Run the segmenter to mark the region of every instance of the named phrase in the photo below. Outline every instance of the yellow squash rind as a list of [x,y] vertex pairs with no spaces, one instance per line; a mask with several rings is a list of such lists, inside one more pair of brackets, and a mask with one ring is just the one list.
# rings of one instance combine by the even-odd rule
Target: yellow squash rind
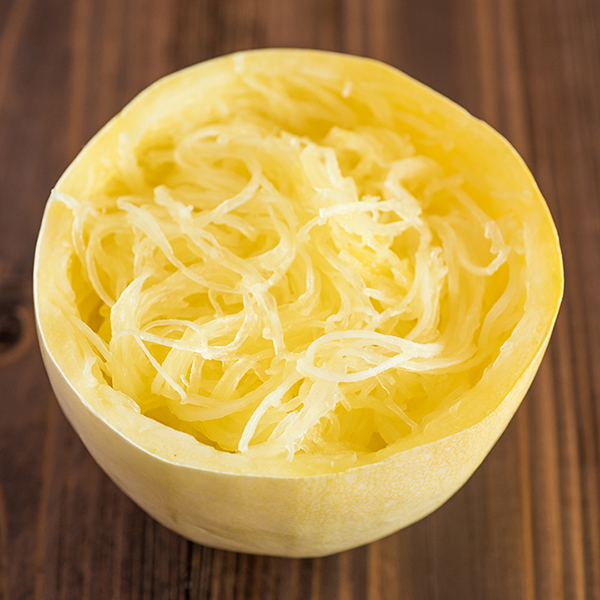
[[52,277],[62,251],[68,246],[70,233],[60,226],[66,209],[53,200],[48,203],[38,242],[34,274],[36,317],[42,354],[53,387],[63,411],[97,462],[121,489],[163,525],[198,543],[235,551],[288,556],[320,556],[340,551],[381,538],[431,513],[460,488],[480,464],[512,418],[529,387],[547,347],[563,292],[562,260],[556,231],[547,207],[527,167],[511,145],[494,130],[442,96],[392,68],[372,60],[315,51],[269,50],[235,54],[198,65],[164,78],[142,93],[91,140],[63,175],[55,189],[76,197],[84,192],[91,172],[108,168],[120,132],[139,133],[177,108],[196,102],[247,62],[269,69],[269,65],[308,65],[338,73],[341,79],[366,81],[393,87],[406,103],[406,108],[447,132],[456,147],[452,160],[458,168],[467,167],[477,172],[481,181],[493,187],[500,185],[515,201],[525,225],[528,297],[524,316],[476,387],[453,409],[435,418],[420,432],[382,451],[373,463],[339,472],[315,474],[295,471],[286,462],[250,460],[204,447],[192,438],[145,417],[116,393],[101,396],[88,390],[81,372],[81,359],[72,348],[65,322],[65,296]]

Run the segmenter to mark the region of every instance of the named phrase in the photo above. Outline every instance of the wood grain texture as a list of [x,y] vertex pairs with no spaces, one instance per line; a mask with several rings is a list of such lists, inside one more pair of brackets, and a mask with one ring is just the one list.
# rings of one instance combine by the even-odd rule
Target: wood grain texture
[[[600,600],[600,85],[600,3],[595,0],[143,0],[0,0],[0,600],[152,600],[156,599],[423,600]],[[241,49],[270,46],[312,47],[361,54],[389,62],[459,102],[507,136],[528,161],[551,208],[561,235],[567,280],[565,300],[551,346],[527,399],[499,443],[466,486],[436,513],[409,528],[369,546],[322,559],[293,560],[228,553],[195,545],[162,528],[127,499],[98,468],[62,415],[51,392],[37,348],[33,328],[30,281],[36,235],[50,188],[84,143],[135,94],[161,75],[204,59]]]

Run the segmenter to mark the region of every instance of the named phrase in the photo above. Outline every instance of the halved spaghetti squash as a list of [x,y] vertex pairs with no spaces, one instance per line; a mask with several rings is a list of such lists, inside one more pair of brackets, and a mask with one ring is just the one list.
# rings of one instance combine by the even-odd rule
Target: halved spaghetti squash
[[237,54],[194,66],[157,82],[132,102],[87,145],[54,188],[45,213],[36,254],[35,299],[43,357],[62,408],[97,461],[124,491],[163,524],[198,542],[234,550],[298,556],[323,555],[374,540],[430,513],[460,487],[483,459],[522,400],[546,348],[562,297],[562,265],[557,235],[547,207],[523,161],[501,136],[448,100],[386,65],[360,58],[313,51],[265,50]]

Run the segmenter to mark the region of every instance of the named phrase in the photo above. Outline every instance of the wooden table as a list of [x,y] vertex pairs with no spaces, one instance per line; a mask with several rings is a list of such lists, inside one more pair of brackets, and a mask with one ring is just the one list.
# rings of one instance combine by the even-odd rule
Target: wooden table
[[[0,600],[190,599],[474,599],[600,599],[600,2],[594,0],[177,0],[0,0]],[[503,132],[526,158],[545,194],[560,231],[567,275],[566,297],[548,353],[530,393],[506,433],[468,484],[436,513],[409,528],[367,547],[322,559],[293,560],[237,554],[196,546],[161,527],[125,497],[95,464],[59,410],[44,372],[34,333],[31,292],[32,255],[44,204],[53,183],[89,137],[134,95],[159,76],[201,60],[240,49],[268,46],[316,47],[366,55],[387,61],[444,93]]]

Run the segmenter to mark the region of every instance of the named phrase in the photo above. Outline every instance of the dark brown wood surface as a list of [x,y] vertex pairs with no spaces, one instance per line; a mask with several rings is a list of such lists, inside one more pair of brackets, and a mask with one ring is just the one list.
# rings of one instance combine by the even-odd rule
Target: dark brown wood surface
[[[600,600],[600,1],[591,0],[0,0],[0,600],[190,599],[491,600]],[[139,91],[161,75],[204,59],[240,49],[269,46],[313,47],[361,54],[385,60],[442,92],[501,130],[525,157],[545,194],[561,234],[567,282],[565,299],[551,345],[531,391],[503,437],[468,484],[436,513],[407,529],[374,544],[324,559],[291,560],[228,553],[194,545],[156,524],[119,491],[94,463],[58,408],[43,369],[34,331],[30,282],[35,241],[45,201],[59,175],[93,133]]]

